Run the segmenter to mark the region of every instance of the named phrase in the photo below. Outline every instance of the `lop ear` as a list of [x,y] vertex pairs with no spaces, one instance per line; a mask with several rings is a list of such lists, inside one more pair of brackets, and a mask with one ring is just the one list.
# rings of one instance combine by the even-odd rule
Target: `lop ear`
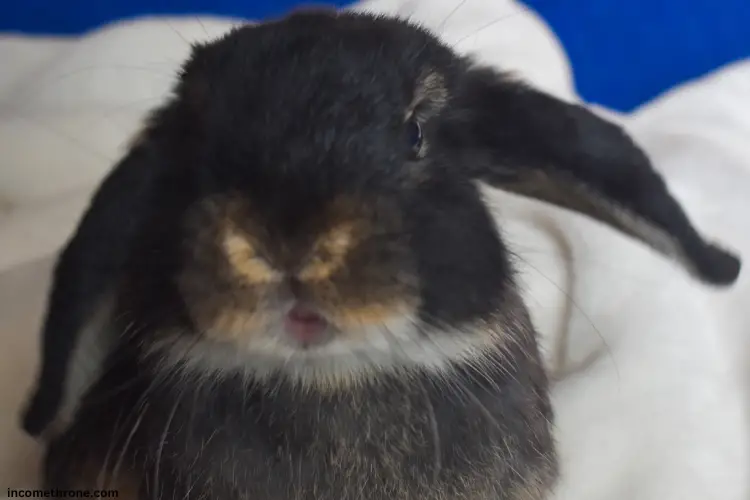
[[585,214],[644,242],[660,252],[677,260],[702,281],[717,285],[729,285],[737,279],[741,265],[738,258],[708,242],[701,237],[645,154],[622,129],[580,106],[567,103],[486,69],[474,69],[457,95],[457,112],[450,116],[444,138],[453,148],[469,150],[479,154],[471,161],[474,176],[493,186],[534,198]]
[[103,181],[78,225],[76,231],[59,256],[54,272],[41,339],[41,363],[35,386],[22,416],[22,426],[27,433],[35,437],[47,432],[66,407],[77,402],[70,400],[78,397],[91,376],[91,370],[96,370],[103,362],[112,339],[104,329],[108,318],[108,296],[128,255],[128,251],[146,207],[159,166],[142,139]]

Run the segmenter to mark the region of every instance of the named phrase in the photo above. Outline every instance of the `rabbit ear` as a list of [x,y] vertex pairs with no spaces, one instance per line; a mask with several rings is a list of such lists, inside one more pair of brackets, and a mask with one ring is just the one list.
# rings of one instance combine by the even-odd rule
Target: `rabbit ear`
[[454,143],[448,147],[480,152],[478,158],[471,163],[476,177],[498,188],[528,196],[585,214],[642,241],[664,254],[676,259],[702,281],[717,285],[731,284],[737,279],[741,265],[738,258],[704,240],[694,227],[644,153],[622,129],[578,105],[569,104],[488,70],[473,70],[456,97],[458,102],[443,140]]
[[78,225],[76,232],[63,250],[57,261],[43,325],[41,363],[34,390],[22,416],[23,429],[32,436],[40,436],[56,421],[65,408],[78,402],[70,400],[81,396],[86,380],[93,378],[87,366],[94,370],[102,364],[108,353],[107,348],[114,338],[104,328],[108,318],[109,294],[114,286],[144,212],[159,166],[142,140],[130,152],[103,181]]

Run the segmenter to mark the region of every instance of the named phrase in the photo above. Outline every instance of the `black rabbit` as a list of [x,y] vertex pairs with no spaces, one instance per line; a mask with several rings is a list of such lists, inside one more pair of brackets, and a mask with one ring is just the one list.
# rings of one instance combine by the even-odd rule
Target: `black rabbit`
[[[728,285],[738,277],[740,261],[701,238],[639,147],[617,126],[458,55],[423,28],[394,18],[323,12],[297,13],[276,21],[236,29],[218,41],[196,47],[169,102],[155,112],[127,156],[105,180],[58,262],[44,329],[43,362],[36,389],[23,418],[27,433],[50,436],[44,483],[51,488],[118,488],[121,498],[209,498],[267,500],[367,499],[372,500],[539,500],[546,497],[558,476],[547,382],[531,321],[515,284],[510,256],[479,191],[481,182],[591,215],[675,258],[708,284]],[[74,366],[87,360],[94,368],[72,377]]]

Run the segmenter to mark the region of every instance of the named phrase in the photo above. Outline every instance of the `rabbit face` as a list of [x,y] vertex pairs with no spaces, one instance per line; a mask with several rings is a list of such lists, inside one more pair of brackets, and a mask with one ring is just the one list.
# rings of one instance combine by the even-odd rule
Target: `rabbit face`
[[184,357],[222,368],[230,357],[253,369],[286,370],[304,379],[349,377],[400,367],[428,366],[438,368],[502,341],[507,325],[498,322],[512,280],[505,250],[466,163],[438,141],[451,131],[448,109],[466,63],[430,35],[406,23],[383,19],[374,24],[368,17],[304,14],[276,23],[240,29],[215,44],[198,49],[186,67],[176,100],[158,115],[148,138],[175,166],[167,171],[164,190],[180,191],[160,197],[167,215],[152,219],[142,252],[134,258],[128,295],[138,297],[148,317],[175,317],[167,312],[182,303],[185,320],[162,330],[175,332],[156,344]]

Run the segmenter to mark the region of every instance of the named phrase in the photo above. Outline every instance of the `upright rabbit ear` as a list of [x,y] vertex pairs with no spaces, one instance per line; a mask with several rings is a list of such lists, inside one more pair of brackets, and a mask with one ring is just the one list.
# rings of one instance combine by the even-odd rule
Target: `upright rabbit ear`
[[449,142],[449,147],[479,153],[472,163],[475,176],[491,185],[577,211],[614,227],[680,262],[702,281],[717,285],[729,285],[737,279],[741,265],[739,259],[705,240],[698,233],[645,154],[621,128],[597,116],[580,106],[570,104],[484,69],[474,69],[456,96],[456,112],[448,115],[442,139]]
[[131,242],[146,208],[158,167],[152,153],[142,144],[137,144],[104,180],[81,220],[75,233],[61,253],[55,269],[42,332],[41,363],[34,390],[22,416],[24,430],[32,436],[39,436],[49,430],[52,424],[57,423],[61,412],[75,403],[92,374],[81,365],[88,364],[94,370],[104,362],[112,336],[102,329],[106,323],[108,296],[126,259]]

